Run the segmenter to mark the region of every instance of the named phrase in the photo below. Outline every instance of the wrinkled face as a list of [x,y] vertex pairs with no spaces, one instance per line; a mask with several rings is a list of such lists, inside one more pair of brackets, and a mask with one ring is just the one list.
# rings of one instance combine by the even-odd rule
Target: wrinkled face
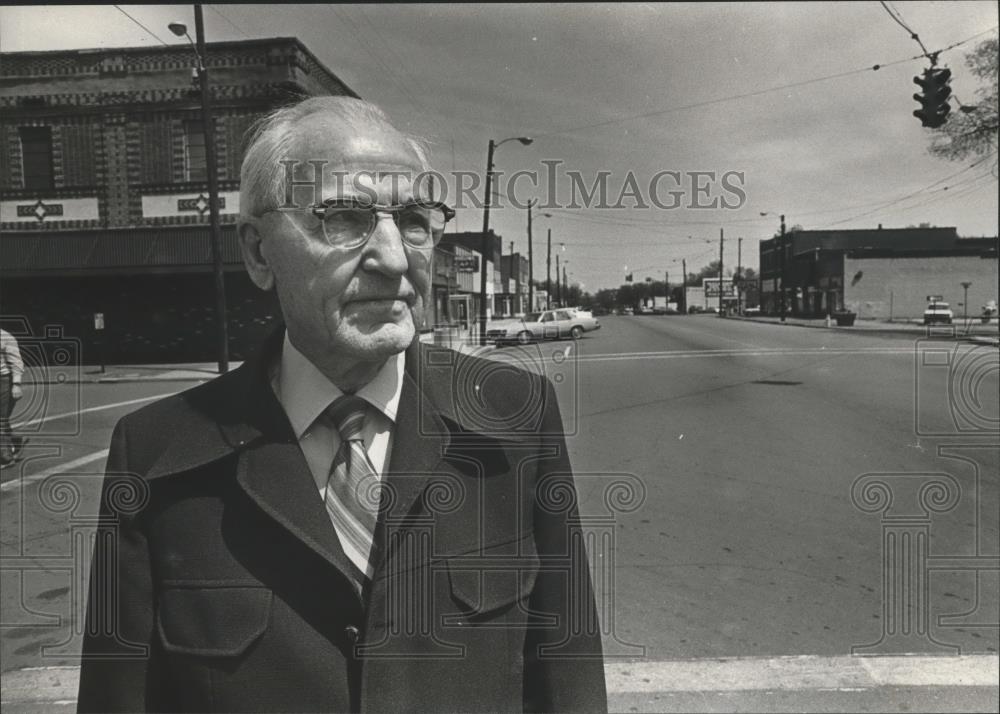
[[[333,247],[326,240],[321,222],[309,209],[289,212],[269,212],[255,221],[262,237],[261,252],[271,269],[291,343],[316,365],[343,360],[376,363],[407,348],[423,320],[424,304],[429,295],[433,248],[417,249],[405,245],[392,218],[381,213],[373,233],[364,245],[349,249]],[[314,181],[314,167],[307,162],[324,161],[321,195],[316,196],[314,185],[295,185],[294,203],[302,207],[336,198],[373,198],[379,204],[398,204],[415,197],[411,181],[421,172],[420,160],[404,137],[390,126],[372,126],[359,129],[348,128],[321,113],[305,118],[297,129],[297,140],[289,158],[297,161],[296,181]]]

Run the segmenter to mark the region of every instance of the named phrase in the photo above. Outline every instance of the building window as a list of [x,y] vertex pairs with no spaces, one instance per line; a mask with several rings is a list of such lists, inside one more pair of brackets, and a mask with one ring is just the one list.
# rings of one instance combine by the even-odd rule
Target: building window
[[207,181],[205,134],[203,130],[203,123],[199,121],[184,121],[185,141],[185,181]]
[[23,186],[27,189],[54,189],[54,183],[52,165],[52,132],[51,127],[19,127],[22,152]]

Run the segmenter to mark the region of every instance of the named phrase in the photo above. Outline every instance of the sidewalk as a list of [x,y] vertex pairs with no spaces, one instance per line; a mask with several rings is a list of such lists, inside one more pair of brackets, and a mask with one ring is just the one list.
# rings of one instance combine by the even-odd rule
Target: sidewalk
[[[146,382],[180,382],[207,381],[219,376],[218,366],[216,362],[192,363],[129,365],[69,365],[47,368],[27,365],[26,369],[25,382],[35,384],[125,383]],[[480,353],[494,349],[492,345],[484,347],[462,342],[455,342],[449,347],[467,354]],[[425,333],[420,336],[421,343],[433,344],[433,333]],[[242,365],[242,361],[230,361],[229,367],[231,371]]]
[[879,320],[856,319],[854,326],[838,326],[834,320],[828,328],[825,318],[804,318],[787,316],[783,324],[779,317],[763,316],[733,316],[724,318],[728,319],[779,325],[836,330],[845,332],[910,335],[916,337],[951,338],[992,345],[1000,344],[1000,334],[996,320],[988,324],[983,324],[978,320],[970,320],[967,326],[960,320],[951,325],[938,325],[924,326],[920,320],[911,321],[903,320],[890,322]]
[[[656,661],[606,662],[605,669],[610,712],[732,712],[741,711],[836,712],[881,711],[997,712],[998,700],[998,655],[980,654],[960,656],[812,656],[725,658]],[[72,666],[27,668],[3,673],[1,702],[6,713],[62,714],[73,711],[78,688],[79,668]]]

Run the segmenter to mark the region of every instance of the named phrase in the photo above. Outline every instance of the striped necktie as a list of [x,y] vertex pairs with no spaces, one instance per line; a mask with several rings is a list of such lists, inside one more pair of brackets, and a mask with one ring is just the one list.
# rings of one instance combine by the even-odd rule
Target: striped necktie
[[372,566],[369,561],[379,506],[379,478],[367,455],[362,434],[367,406],[365,399],[354,395],[342,395],[325,412],[341,436],[341,445],[333,461],[326,490],[325,505],[337,529],[344,552],[357,569],[355,577],[358,584],[363,585],[372,574]]

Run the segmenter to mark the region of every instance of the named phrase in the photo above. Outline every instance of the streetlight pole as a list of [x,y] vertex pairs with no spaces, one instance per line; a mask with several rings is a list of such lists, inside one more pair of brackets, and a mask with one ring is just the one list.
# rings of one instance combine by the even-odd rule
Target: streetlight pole
[[485,346],[487,317],[486,288],[487,283],[486,258],[489,248],[489,213],[492,197],[492,181],[494,165],[494,150],[507,141],[516,140],[526,147],[534,141],[528,137],[511,137],[498,142],[490,139],[488,144],[487,167],[485,185],[483,225],[481,244],[480,288],[479,337],[478,343]]
[[737,299],[737,306],[736,310],[737,314],[742,314],[743,310],[742,309],[742,282],[741,267],[742,237],[738,237],[738,252],[736,277],[734,281],[734,287],[736,291]]
[[720,227],[719,260],[720,266],[719,281],[718,313],[720,317],[723,316],[723,285],[724,273],[723,269],[724,265],[723,261],[724,239],[724,229]]
[[[551,277],[551,263],[552,253],[551,249],[552,245],[551,238],[551,228],[549,228],[547,232],[547,249],[546,272],[546,309],[550,309],[552,292]],[[534,308],[532,305],[532,311]]]
[[[219,207],[219,199],[217,169],[217,158],[215,148],[214,123],[212,118],[208,71],[205,65],[206,49],[202,8],[201,4],[194,4],[196,42],[192,42],[195,51],[199,79],[206,158],[206,174],[209,198],[210,229],[217,330],[217,363],[220,374],[228,371],[228,332]],[[173,21],[167,26],[178,37],[185,36],[191,41],[185,24]]]
[[682,296],[683,314],[687,314],[688,310],[687,297],[687,280],[686,259],[682,259]]
[[968,290],[972,283],[964,280],[961,284],[964,290],[963,307],[963,320],[966,332],[969,330],[968,315]]
[[560,270],[560,257],[557,252],[556,259],[556,300],[557,304],[561,307],[561,293]]
[[785,215],[781,213],[780,218],[780,277],[781,281],[780,298],[780,320],[783,324],[786,320],[786,260],[785,237],[786,232]]
[[533,250],[532,227],[532,208],[537,203],[537,199],[533,200],[529,200],[527,208],[528,219],[527,224],[528,248],[529,276],[529,283],[528,287],[529,299],[529,305],[534,304],[533,295]]

